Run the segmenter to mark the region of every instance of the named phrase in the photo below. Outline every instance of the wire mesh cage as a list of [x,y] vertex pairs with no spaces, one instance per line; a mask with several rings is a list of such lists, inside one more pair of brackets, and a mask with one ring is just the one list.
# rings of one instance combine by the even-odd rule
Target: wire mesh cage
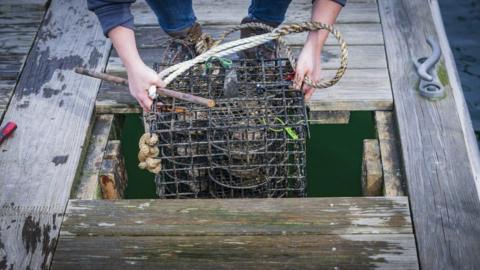
[[[176,90],[216,100],[216,107],[210,108],[179,100],[164,98],[154,100],[153,110],[148,113],[146,120],[152,133],[156,133],[159,138],[158,144],[162,166],[162,170],[154,177],[159,198],[225,198],[306,196],[306,179],[305,174],[307,125],[306,110],[302,93],[291,88],[292,69],[287,59],[279,58],[272,60],[235,60],[227,65],[220,59],[214,59],[206,64],[192,69],[175,79],[169,86]],[[162,66],[157,64],[156,70]]]

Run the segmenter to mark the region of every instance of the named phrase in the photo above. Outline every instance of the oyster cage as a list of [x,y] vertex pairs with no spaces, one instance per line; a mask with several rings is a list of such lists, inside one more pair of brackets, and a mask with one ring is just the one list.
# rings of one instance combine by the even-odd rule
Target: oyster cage
[[[287,58],[270,60],[234,60],[228,65],[218,59],[194,68],[180,76],[169,85],[171,89],[216,100],[216,107],[210,108],[175,99],[162,97],[154,101],[153,109],[147,114],[146,119],[151,132],[158,135],[162,171],[155,176],[157,193],[160,198],[241,198],[264,197],[301,197],[306,195],[306,179],[305,175],[307,123],[306,110],[302,93],[291,88],[293,73]],[[155,68],[160,69],[158,63]]]

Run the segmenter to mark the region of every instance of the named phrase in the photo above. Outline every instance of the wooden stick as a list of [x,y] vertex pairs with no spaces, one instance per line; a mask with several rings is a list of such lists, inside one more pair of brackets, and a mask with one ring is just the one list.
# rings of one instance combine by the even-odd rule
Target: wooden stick
[[[157,93],[166,96],[178,99],[197,104],[206,106],[210,108],[215,106],[215,102],[214,100],[201,97],[168,89],[164,88],[157,88]],[[128,80],[124,78],[112,75],[106,73],[98,72],[79,67],[75,67],[75,72],[79,74],[88,76],[92,77],[106,81],[122,85],[128,86]]]

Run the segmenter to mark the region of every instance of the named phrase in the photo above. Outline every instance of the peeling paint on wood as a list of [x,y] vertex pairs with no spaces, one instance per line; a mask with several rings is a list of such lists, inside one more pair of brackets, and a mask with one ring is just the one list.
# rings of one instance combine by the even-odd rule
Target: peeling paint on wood
[[64,164],[66,163],[68,159],[68,155],[63,155],[61,156],[55,156],[52,160],[52,161],[55,165],[55,166],[59,165]]

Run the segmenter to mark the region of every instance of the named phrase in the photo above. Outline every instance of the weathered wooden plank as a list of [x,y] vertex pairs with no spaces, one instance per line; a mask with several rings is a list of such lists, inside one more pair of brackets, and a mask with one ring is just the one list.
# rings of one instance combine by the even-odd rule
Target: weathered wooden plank
[[363,142],[362,175],[361,179],[362,183],[362,194],[365,196],[378,196],[382,195],[383,176],[382,165],[380,158],[380,148],[379,143],[377,139],[365,139]]
[[463,92],[462,87],[456,66],[454,57],[450,47],[443,23],[439,5],[437,0],[429,0],[433,19],[444,57],[445,66],[449,75],[450,83],[455,101],[466,142],[470,162],[476,179],[477,191],[480,198],[480,148],[479,148],[468,109]]
[[88,147],[85,159],[81,168],[80,169],[80,174],[77,186],[72,193],[71,199],[98,199],[102,198],[99,183],[99,174],[106,148],[113,124],[114,115],[110,114],[103,114],[95,117],[93,129],[88,143]]
[[0,4],[0,25],[27,25],[36,24],[40,23],[44,15],[45,11],[45,5],[41,4],[24,4],[17,1],[14,3],[4,2],[3,0]]
[[219,236],[175,237],[154,237],[150,236],[132,237],[93,237],[63,238],[57,249],[53,265],[53,269],[199,269],[357,269],[418,269],[413,235],[307,235],[279,236],[235,236],[223,237]]
[[[349,198],[269,199],[254,199],[244,200],[240,199],[222,200],[141,200],[93,201],[71,200],[67,209],[67,216],[61,232],[66,236],[99,235],[117,236],[122,235],[234,235],[271,234],[302,234],[306,233],[321,234],[337,233],[341,234],[378,233],[389,234],[412,233],[407,200],[401,197],[389,198]],[[114,224],[108,227],[103,224]]]
[[[242,18],[246,16],[250,1],[246,1],[224,0],[220,1],[202,0],[193,1],[194,8],[198,21],[202,24],[227,24],[232,25],[239,24]],[[379,18],[376,1],[371,0],[363,1],[354,1],[350,0],[348,5],[342,11],[338,19],[338,23],[379,23]],[[311,1],[296,0],[291,3],[286,15],[286,22],[293,22],[306,21],[310,20],[311,5]],[[144,1],[138,1],[131,7],[135,18],[135,24],[139,26],[144,25],[157,25],[157,19],[155,15]]]
[[401,160],[399,147],[399,143],[397,137],[397,133],[395,129],[396,124],[392,112],[380,111],[375,111],[375,121],[377,136],[379,142],[381,159],[383,174],[383,196],[405,196],[404,187],[404,180],[402,176],[401,165]]
[[[334,28],[341,32],[343,37],[349,45],[383,45],[384,43],[383,36],[381,30],[381,25],[376,23],[370,24],[336,24]],[[291,44],[299,46],[304,44],[308,33],[302,33],[300,34],[285,36],[285,40]],[[330,35],[327,39],[325,44],[330,45],[334,45],[338,44],[336,39]]]
[[[358,81],[356,85],[360,88],[360,92],[355,91],[356,94],[367,91],[367,96],[370,91],[373,93],[377,92],[386,94],[382,97],[378,97],[378,106],[370,103],[370,107],[365,109],[390,109],[392,103],[389,84],[389,79],[386,70],[386,63],[385,52],[383,46],[350,46],[349,73],[356,69],[383,69],[370,71],[384,75],[373,80],[369,83],[376,82],[379,88],[372,88],[370,84],[364,86],[363,81]],[[127,88],[112,84],[107,83],[103,83],[97,98],[96,109],[98,113],[139,113],[140,109],[138,105],[130,95]],[[142,37],[148,28],[142,28],[137,31],[137,35],[140,49],[140,53],[146,64],[152,66],[161,53],[161,47],[152,48],[150,44],[161,44],[163,39],[159,39],[158,41],[146,40]],[[326,70],[336,69],[339,65],[338,54],[338,48],[335,46],[326,46],[322,59],[323,67]],[[126,76],[124,67],[114,50],[107,66],[107,72],[121,76]],[[348,104],[343,104],[346,110],[352,110],[369,104],[360,102],[354,103],[350,108]],[[294,52],[299,53],[298,47]],[[347,93],[347,100],[351,93]],[[362,76],[357,76],[354,78],[362,78]],[[336,109],[334,105],[329,107]],[[156,34],[151,36],[158,37]]]
[[[348,47],[349,56],[348,61],[348,69],[387,69],[385,50],[384,45],[352,45]],[[322,69],[337,69],[340,65],[340,51],[338,45],[326,45],[323,50],[322,55]],[[299,55],[302,46],[297,45],[292,47],[295,55]]]
[[[376,45],[372,46],[368,45],[354,45],[349,47],[349,60],[348,65],[349,69],[386,69],[386,61],[385,50],[383,46]],[[340,54],[338,46],[327,45],[324,48],[322,56],[322,68],[326,70],[338,69],[340,60]],[[156,62],[160,61],[161,54],[163,51],[161,47],[147,47],[145,48],[139,48],[139,52],[143,60],[148,66],[152,66]],[[125,69],[115,51],[112,51],[112,55],[109,59],[109,62],[107,66],[107,72],[125,76]],[[300,53],[301,47],[294,45],[293,50],[296,56]]]
[[[348,39],[349,49],[349,69],[366,68],[386,68],[386,62],[385,53],[383,45],[362,45],[369,42],[369,35],[365,31],[361,24],[356,30],[353,26],[349,28],[356,33],[353,37],[345,32],[345,38]],[[137,44],[141,56],[147,65],[153,65],[154,62],[160,61],[162,50],[168,40],[168,36],[158,27],[138,27],[135,32]],[[334,69],[338,68],[339,49],[335,42],[324,47],[324,51],[322,58],[323,69]],[[119,58],[114,49],[107,68],[107,72],[119,73],[124,71]],[[222,33],[230,28],[227,26],[214,26],[212,25],[203,27],[203,31],[217,37]],[[295,53],[298,53],[304,42],[304,38],[295,34],[290,41],[289,45],[293,46]],[[227,37],[225,41],[231,41],[239,38],[239,33],[235,33]],[[379,39],[383,40],[380,26],[378,25],[375,32]],[[352,44],[352,39],[358,43],[359,45]]]
[[[361,45],[366,46],[381,46],[384,44],[382,32],[380,24],[376,23],[374,24],[338,24],[336,27],[342,34],[349,46]],[[141,26],[136,29],[136,40],[139,49],[156,48],[164,47],[165,43],[168,39],[168,35],[158,26]],[[217,38],[226,31],[230,29],[233,25],[207,25],[202,27],[202,31],[211,35],[213,38]],[[291,46],[303,46],[307,33],[295,34],[286,36],[285,41]],[[239,38],[239,32],[236,32],[226,37],[225,41],[231,41]],[[328,46],[338,45],[336,39],[330,36],[325,43]],[[338,53],[338,49],[329,49],[334,53]],[[376,52],[375,55],[380,55],[382,52]]]
[[[349,79],[344,78],[342,84],[354,86],[354,91],[350,93],[348,86],[344,85],[327,91],[335,94],[339,93],[337,98],[330,98],[324,99],[322,94],[312,99],[313,105],[312,110],[353,110],[380,110],[391,109],[392,99],[390,91],[389,80],[386,68],[386,60],[380,24],[354,24],[341,26],[345,36],[349,40],[350,48],[349,73],[359,73],[354,69],[383,69],[378,72],[374,70],[366,72],[359,72],[366,75],[353,76],[351,82],[343,82]],[[137,113],[141,112],[137,103],[130,95],[126,88],[104,82],[97,98],[96,109],[98,113]],[[150,66],[159,61],[163,46],[168,39],[167,35],[158,27],[147,27],[143,26],[136,30],[137,43],[142,57],[146,64]],[[326,45],[322,56],[323,70],[332,70],[339,67],[339,51],[337,45]],[[115,51],[112,52],[106,72],[126,77],[125,70]],[[204,31],[214,36],[218,36],[230,27],[225,25],[208,25],[204,27]],[[287,39],[288,43],[294,46],[294,52],[298,54],[305,37],[300,35],[296,35]],[[228,37],[226,41],[239,38],[239,32]],[[352,44],[381,44],[379,45],[350,45]],[[344,89],[346,96],[344,97],[342,92],[338,89]],[[332,39],[328,44],[335,44]],[[366,85],[362,80],[369,80]],[[365,94],[365,101],[361,100]]]
[[77,265],[91,269],[127,268],[132,267],[178,269],[176,268],[219,269],[266,269],[282,267],[290,269],[356,268],[418,269],[415,246],[409,218],[408,201],[406,197],[388,198],[323,198],[196,200],[168,200],[70,201],[53,263],[53,269],[73,268]]
[[0,80],[16,80],[17,77],[22,66],[22,62],[12,63],[7,63],[0,61]]
[[[310,100],[307,104],[311,111],[347,111],[370,110],[392,110],[393,100],[387,70],[377,69],[355,69],[353,70],[348,70],[340,82],[336,85],[327,89],[322,89],[315,92]],[[115,85],[110,83],[103,83],[96,102],[96,110],[100,113],[136,113],[140,112],[139,106],[135,99],[129,94],[127,87]],[[324,70],[325,77],[334,76],[334,70]]]
[[6,32],[0,33],[0,54],[27,54],[29,51],[32,43],[35,37],[36,31],[30,32]]
[[[315,92],[307,103],[311,111],[348,111],[371,110],[392,110],[393,102],[390,83],[387,70],[379,69],[354,69],[347,71],[342,79],[335,85],[326,89],[320,89]],[[324,70],[324,76],[328,78],[333,76],[334,70]]]
[[11,98],[15,86],[15,82],[22,68],[39,26],[45,10],[44,5],[38,1],[15,1],[17,2],[2,1],[0,4],[0,122]]
[[21,4],[22,5],[26,5],[30,4],[35,5],[45,6],[50,0],[2,0],[2,4],[13,4],[17,5]]
[[[446,97],[439,101],[434,102],[421,98],[416,91],[418,80],[411,58],[431,55],[431,50],[425,41],[426,37],[438,38],[428,1],[382,0],[379,4],[393,93],[395,100],[395,110],[402,150],[403,163],[411,205],[420,262],[422,269],[473,269],[480,265],[480,257],[478,253],[480,246],[480,204],[466,143],[459,112],[465,110],[458,107],[450,84],[445,85]],[[450,69],[449,78],[455,76]]]
[[350,112],[348,111],[310,111],[309,114],[309,118],[308,120],[310,124],[348,124],[350,119]]
[[[38,30],[41,20],[34,20],[36,21],[32,21],[32,23],[28,24],[0,24],[0,34],[7,33],[12,33],[12,32],[21,34],[35,32],[35,34]],[[1,4],[0,7],[1,9]]]
[[14,138],[3,143],[0,147],[0,191],[0,204],[3,210],[0,220],[0,227],[4,229],[14,222],[7,233],[2,232],[0,239],[0,254],[4,264],[15,269],[30,269],[48,268],[57,238],[61,216],[69,198],[70,190],[84,145],[96,94],[99,86],[99,81],[76,75],[72,69],[78,65],[97,70],[104,69],[110,44],[105,39],[94,15],[88,12],[85,1],[75,1],[59,0],[52,2],[43,22],[19,80],[15,94],[5,115],[4,122],[14,120],[18,126]]
[[100,171],[99,176],[99,180],[102,192],[103,199],[114,200],[123,198],[124,194],[128,181],[125,169],[125,164],[123,156],[121,152],[121,144],[120,140],[110,140],[107,144]]
[[16,82],[12,80],[0,80],[0,120],[1,120],[7,107],[14,89],[15,85]]

